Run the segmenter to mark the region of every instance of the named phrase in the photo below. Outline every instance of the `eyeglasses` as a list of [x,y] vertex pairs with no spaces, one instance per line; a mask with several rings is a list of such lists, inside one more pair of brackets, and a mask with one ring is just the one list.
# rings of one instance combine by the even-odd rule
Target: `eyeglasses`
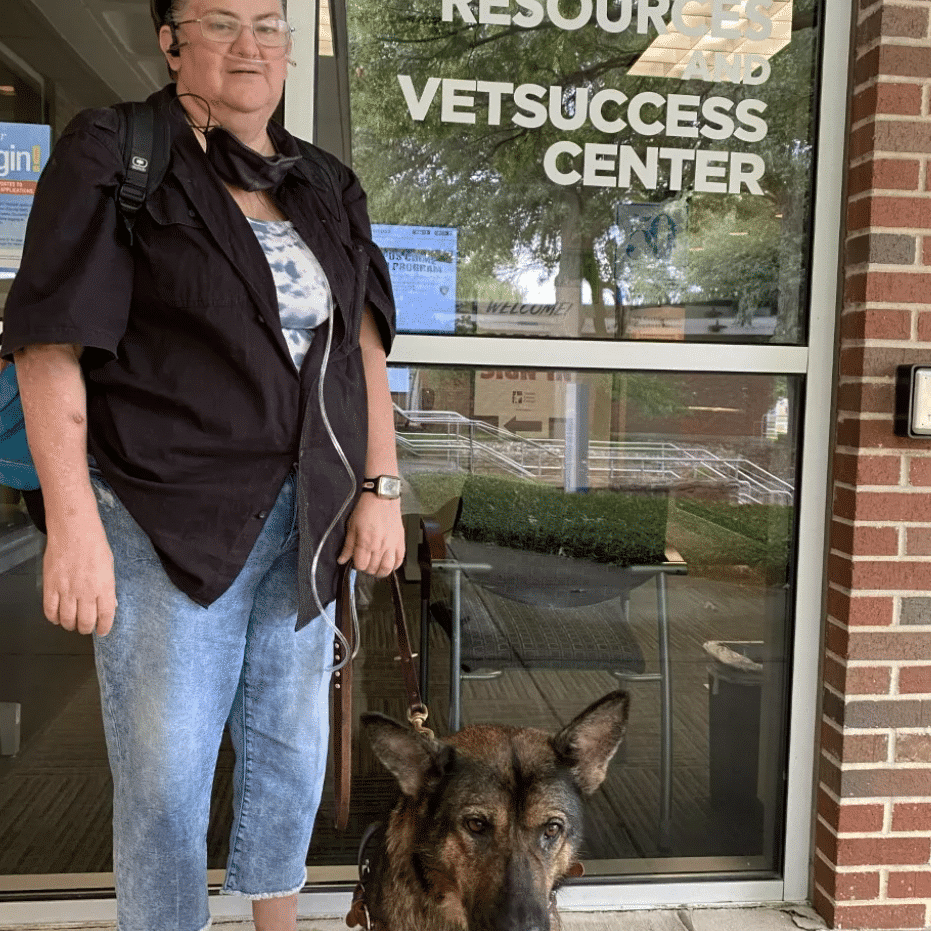
[[285,20],[274,18],[261,19],[249,24],[244,24],[236,17],[216,12],[200,18],[180,21],[173,25],[178,26],[191,23],[199,23],[203,38],[214,42],[229,43],[235,42],[239,37],[243,28],[248,25],[252,30],[256,42],[263,46],[274,48],[285,48],[290,42],[293,29]]

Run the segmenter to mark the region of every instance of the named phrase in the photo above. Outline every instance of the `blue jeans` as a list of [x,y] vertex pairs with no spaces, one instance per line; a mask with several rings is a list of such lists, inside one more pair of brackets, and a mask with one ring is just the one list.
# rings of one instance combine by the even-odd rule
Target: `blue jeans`
[[170,582],[150,542],[97,471],[90,475],[114,558],[118,607],[113,630],[94,641],[109,759],[114,781],[114,858],[119,931],[198,931],[209,925],[206,841],[213,776],[224,725],[228,725],[237,757],[233,776],[234,814],[224,892],[256,898],[290,895],[304,885],[306,856],[324,779],[329,725],[328,688],[332,658],[332,632],[320,617],[296,634],[298,556],[294,477],[285,483],[248,560],[231,588],[207,609],[196,604]]

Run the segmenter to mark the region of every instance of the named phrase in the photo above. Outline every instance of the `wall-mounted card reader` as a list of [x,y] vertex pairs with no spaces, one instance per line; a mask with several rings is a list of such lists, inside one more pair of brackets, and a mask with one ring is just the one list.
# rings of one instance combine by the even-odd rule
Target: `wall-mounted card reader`
[[916,438],[931,438],[931,365],[902,365],[897,367],[896,380],[895,433],[900,436]]

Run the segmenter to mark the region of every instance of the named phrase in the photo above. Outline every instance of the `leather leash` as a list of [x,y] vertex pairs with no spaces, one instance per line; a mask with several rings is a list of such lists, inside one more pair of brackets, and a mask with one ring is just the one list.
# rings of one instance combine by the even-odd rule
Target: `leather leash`
[[[333,673],[333,745],[335,812],[334,824],[337,830],[345,830],[348,825],[351,781],[352,721],[352,663],[351,658],[341,669]],[[408,719],[415,729],[432,737],[432,732],[424,726],[429,712],[422,700],[404,611],[399,578],[395,571],[389,577],[391,588],[395,630],[400,661],[408,706]],[[348,563],[340,567],[336,612],[337,625],[349,645],[350,657],[356,648],[356,635],[352,617],[350,580],[351,575]],[[344,656],[344,647],[339,638],[334,638],[334,665],[339,665]]]

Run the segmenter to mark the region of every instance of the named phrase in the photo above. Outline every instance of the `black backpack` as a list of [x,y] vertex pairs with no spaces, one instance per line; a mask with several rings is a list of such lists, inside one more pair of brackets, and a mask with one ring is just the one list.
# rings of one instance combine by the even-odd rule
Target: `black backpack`
[[116,200],[131,243],[136,216],[148,197],[157,189],[163,180],[169,164],[171,138],[167,121],[157,120],[154,107],[146,101],[118,103],[113,106],[121,119],[121,143],[125,177],[116,194]]
[[[147,102],[128,102],[114,105],[121,122],[121,140],[125,177],[116,194],[116,200],[131,243],[136,216],[148,197],[161,183],[167,170],[170,156],[170,132],[166,121],[158,121],[153,107]],[[44,504],[27,445],[22,440],[25,430],[18,392],[14,380],[4,395],[4,403],[0,409],[0,457],[8,468],[4,470],[4,478],[21,491],[31,518],[40,530],[45,531]],[[16,378],[11,371],[6,371],[5,383]]]

